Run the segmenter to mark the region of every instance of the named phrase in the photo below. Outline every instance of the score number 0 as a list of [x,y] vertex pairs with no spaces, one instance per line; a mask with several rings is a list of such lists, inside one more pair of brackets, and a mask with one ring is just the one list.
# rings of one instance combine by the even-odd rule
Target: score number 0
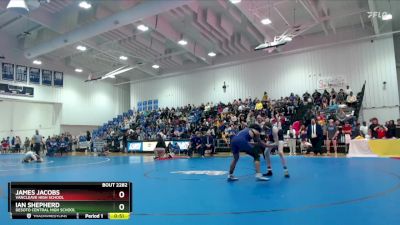
[[[125,192],[124,191],[120,191],[118,195],[120,197],[118,198],[122,198],[121,199],[125,197]],[[119,204],[119,210],[123,211],[125,209],[125,205],[123,204]]]

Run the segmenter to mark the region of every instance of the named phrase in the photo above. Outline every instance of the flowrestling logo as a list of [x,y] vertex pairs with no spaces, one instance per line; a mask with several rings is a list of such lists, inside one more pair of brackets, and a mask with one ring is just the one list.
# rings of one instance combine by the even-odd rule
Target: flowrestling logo
[[170,173],[175,174],[193,175],[200,175],[217,176],[226,175],[227,173],[227,171],[223,171],[209,170],[190,170],[186,171],[173,171]]

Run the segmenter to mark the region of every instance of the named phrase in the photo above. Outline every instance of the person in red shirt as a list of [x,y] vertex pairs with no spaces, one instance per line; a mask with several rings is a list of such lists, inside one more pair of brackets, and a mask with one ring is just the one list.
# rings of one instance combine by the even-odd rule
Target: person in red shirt
[[377,129],[378,140],[379,139],[384,139],[386,138],[386,134],[387,128],[383,126],[379,126]]
[[346,121],[344,126],[343,126],[342,130],[345,136],[346,152],[347,152],[350,142],[351,139],[352,127],[349,123],[350,122]]

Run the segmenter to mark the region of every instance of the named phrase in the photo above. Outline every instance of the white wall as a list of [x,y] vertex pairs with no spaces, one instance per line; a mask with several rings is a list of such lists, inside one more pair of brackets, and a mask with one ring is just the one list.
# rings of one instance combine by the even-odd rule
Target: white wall
[[4,101],[0,101],[0,118],[2,118],[1,122],[0,131],[0,137],[12,136],[31,137],[34,133],[34,129],[39,129],[41,134],[46,135],[58,134],[60,130],[60,104],[43,103],[39,103],[16,101],[2,100]]
[[[39,124],[49,124],[52,120],[51,114],[59,115],[58,123],[52,124],[53,128],[46,128],[50,133],[46,131],[42,133],[47,135],[60,133],[60,125],[99,126],[116,116],[125,112],[129,109],[129,85],[121,86],[114,86],[113,84],[102,81],[99,82],[85,83],[83,79],[77,76],[69,75],[64,75],[64,87],[60,88],[41,86],[40,85],[34,86],[34,98],[7,96],[0,95],[0,97],[9,101],[1,102],[0,109],[0,116],[7,121],[12,118],[13,123],[8,126],[0,125],[0,137],[11,135],[10,130],[20,130],[20,127],[26,126],[27,133],[33,133],[34,129],[45,130],[44,126],[40,127]],[[17,100],[20,102],[14,102],[14,107],[3,107],[2,104],[7,104],[13,100]],[[16,115],[15,107],[19,107],[23,110]],[[42,111],[47,111],[41,115],[38,113]],[[24,116],[31,119],[25,121]],[[13,132],[17,135],[21,134]],[[77,132],[75,128],[73,131]]]
[[[237,98],[260,97],[265,89],[272,98],[278,98],[282,96],[286,96],[291,92],[299,94],[316,89],[316,81],[318,76],[347,76],[347,82],[355,92],[360,91],[365,80],[367,83],[364,104],[364,117],[369,118],[373,116],[377,116],[384,120],[399,118],[399,99],[393,43],[392,37],[373,41],[366,41],[303,52],[287,55],[265,58],[261,60],[242,64],[191,72],[185,75],[131,84],[131,107],[135,107],[138,101],[153,99],[159,99],[159,106],[179,106],[191,103],[198,104],[210,101],[216,102],[221,101],[226,102]],[[224,80],[228,87],[225,94],[222,88]],[[386,89],[381,88],[383,80],[387,82]],[[382,106],[391,107],[381,109]],[[379,109],[371,109],[373,106]]]

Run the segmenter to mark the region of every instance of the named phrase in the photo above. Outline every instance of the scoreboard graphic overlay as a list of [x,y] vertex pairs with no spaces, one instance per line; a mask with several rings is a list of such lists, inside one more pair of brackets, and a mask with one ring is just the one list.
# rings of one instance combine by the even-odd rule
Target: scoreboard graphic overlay
[[8,187],[9,202],[8,209],[12,219],[129,219],[132,208],[132,182],[9,182]]

